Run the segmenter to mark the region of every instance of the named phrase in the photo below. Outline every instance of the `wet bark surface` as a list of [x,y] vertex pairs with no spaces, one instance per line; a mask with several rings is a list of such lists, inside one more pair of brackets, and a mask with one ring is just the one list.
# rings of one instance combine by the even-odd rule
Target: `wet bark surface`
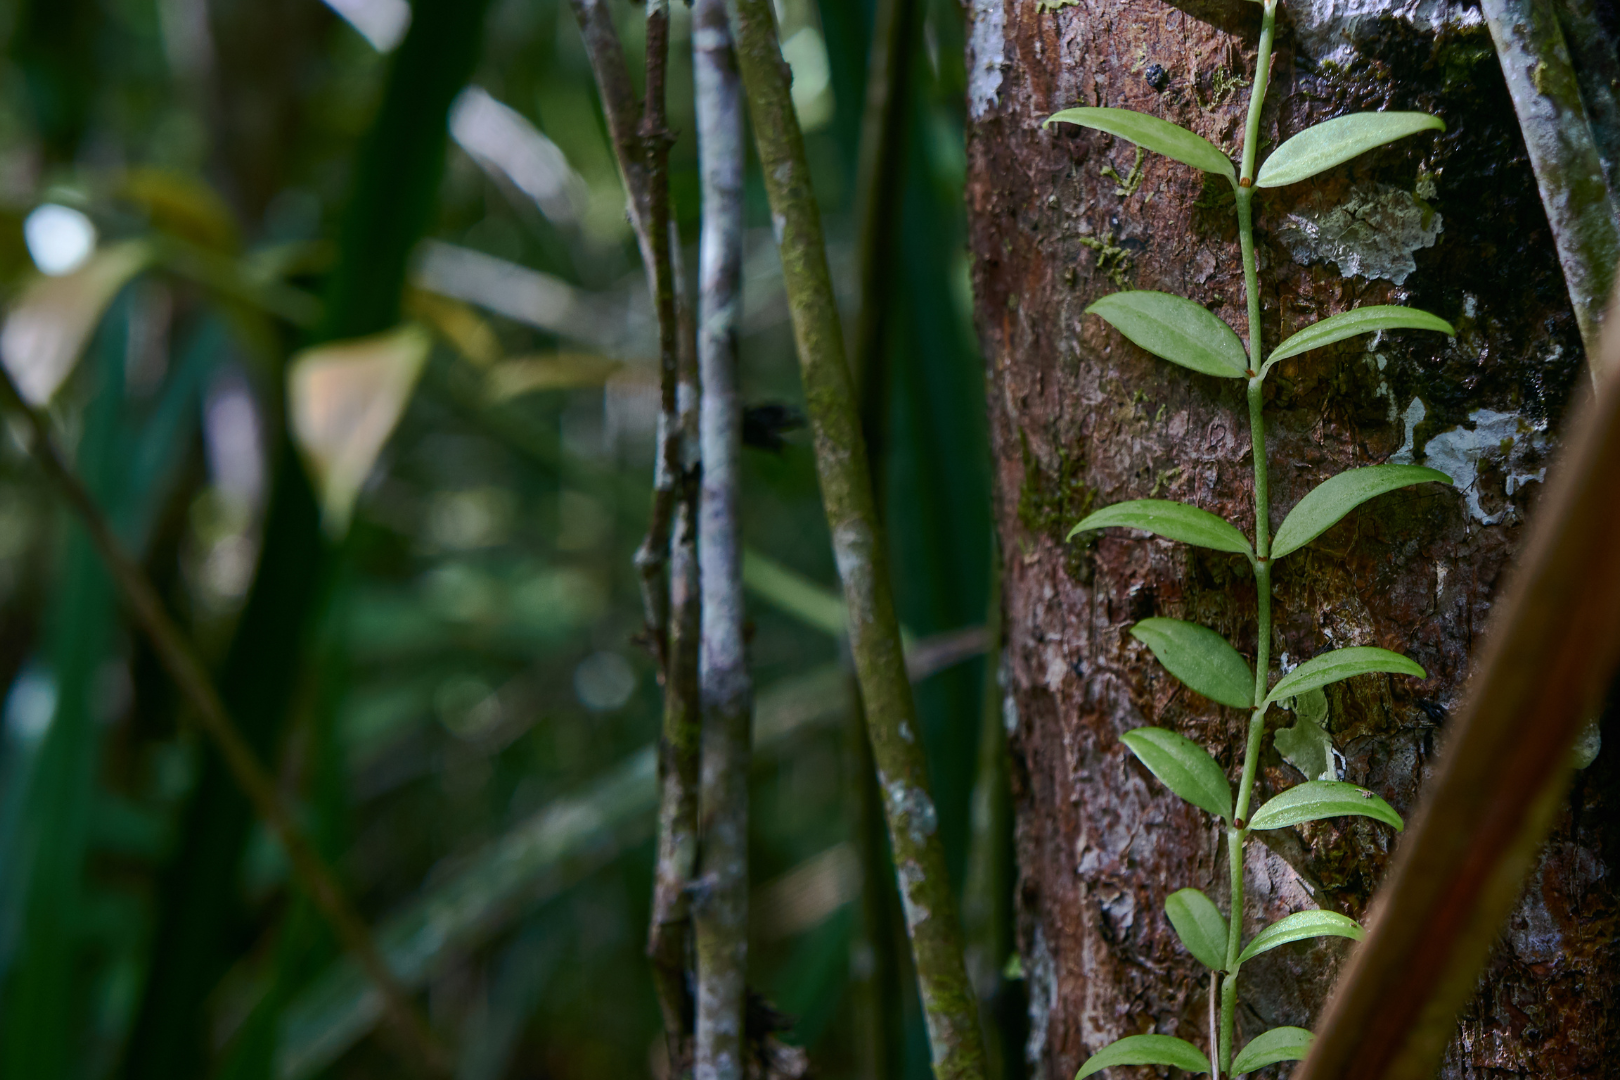
[[[1083,309],[1118,288],[1162,289],[1204,303],[1244,334],[1246,321],[1231,198],[1188,167],[1146,154],[1102,133],[1039,125],[1054,110],[1080,104],[1135,108],[1181,124],[1236,152],[1258,33],[1258,6],[1102,0],[1043,6],[1024,0],[976,0],[970,54],[969,208],[978,323],[987,366],[1005,580],[1007,704],[1018,818],[1020,948],[1031,1001],[1031,1075],[1067,1079],[1088,1055],[1119,1036],[1155,1031],[1206,1043],[1207,982],[1162,915],[1164,896],[1190,884],[1225,902],[1223,841],[1208,816],[1175,798],[1125,751],[1119,734],[1152,723],[1199,740],[1237,777],[1246,718],[1181,688],[1126,631],[1138,619],[1161,614],[1208,624],[1254,656],[1253,582],[1244,560],[1113,530],[1068,544],[1063,537],[1087,510],[1134,497],[1175,498],[1223,515],[1252,535],[1252,479],[1242,382],[1201,376],[1148,356]],[[1500,70],[1478,11],[1421,7],[1416,23],[1374,14],[1350,24],[1302,7],[1280,33],[1262,134],[1268,148],[1309,125],[1350,110],[1425,109],[1447,121],[1445,134],[1420,136],[1259,200],[1257,229],[1266,348],[1310,322],[1367,303],[1411,303],[1454,322],[1457,339],[1406,332],[1356,340],[1280,363],[1266,387],[1273,525],[1314,485],[1348,467],[1405,459],[1447,470],[1458,490],[1429,485],[1382,496],[1277,568],[1273,652],[1287,666],[1337,646],[1376,645],[1408,653],[1430,673],[1427,680],[1366,676],[1328,688],[1329,727],[1346,778],[1410,814],[1537,496],[1563,415],[1586,379],[1575,323]],[[1620,1043],[1619,755],[1613,738],[1578,781],[1539,868],[1448,1054],[1444,1077],[1607,1075]],[[1384,825],[1344,818],[1275,832],[1249,852],[1248,929],[1315,905],[1363,918],[1396,839]],[[1313,1023],[1347,942],[1287,945],[1244,966],[1239,1044],[1271,1025]],[[1265,741],[1257,800],[1305,779]],[[1273,708],[1268,731],[1294,722]]]

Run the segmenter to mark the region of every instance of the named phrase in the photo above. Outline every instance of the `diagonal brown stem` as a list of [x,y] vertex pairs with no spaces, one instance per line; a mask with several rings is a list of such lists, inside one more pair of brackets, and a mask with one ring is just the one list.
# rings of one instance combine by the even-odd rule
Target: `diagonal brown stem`
[[33,441],[32,452],[55,489],[79,517],[133,619],[194,714],[198,725],[215,745],[238,786],[285,851],[295,880],[316,906],[346,951],[353,955],[383,999],[383,1008],[409,1052],[408,1062],[438,1076],[452,1075],[449,1056],[387,963],[367,927],[336,878],[284,805],[272,780],[236,727],[189,639],[169,616],[159,596],[141,569],[126,552],[103,514],[57,448],[46,416],[23,400],[9,371],[0,364],[0,404],[24,415]]

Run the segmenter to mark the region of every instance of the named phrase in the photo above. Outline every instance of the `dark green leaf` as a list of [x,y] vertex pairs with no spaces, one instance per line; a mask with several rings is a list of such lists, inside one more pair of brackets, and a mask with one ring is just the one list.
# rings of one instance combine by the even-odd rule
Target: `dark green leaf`
[[1196,1047],[1182,1039],[1161,1035],[1137,1035],[1116,1041],[1090,1057],[1077,1072],[1075,1080],[1081,1080],[1104,1068],[1120,1065],[1166,1065],[1197,1073],[1206,1073],[1212,1071],[1208,1059]]
[[1133,290],[1110,294],[1094,302],[1086,311],[1103,318],[1134,343],[1157,356],[1193,370],[1218,377],[1241,378],[1246,376],[1249,364],[1246,350],[1234,331],[1220,318],[1201,305],[1179,296],[1155,291]]
[[1169,618],[1150,618],[1137,623],[1131,630],[1132,636],[1148,645],[1162,665],[1180,681],[1196,692],[1216,702],[1236,708],[1253,708],[1254,677],[1246,661],[1221,635],[1200,625]]
[[1387,464],[1348,470],[1328,479],[1308,493],[1289,513],[1274,537],[1270,554],[1272,559],[1280,558],[1309,543],[1343,518],[1351,509],[1372,498],[1392,490],[1425,482],[1452,483],[1451,478],[1438,470],[1414,465]]
[[1258,187],[1280,187],[1303,180],[1351,159],[1369,150],[1423,130],[1444,130],[1444,124],[1437,117],[1417,112],[1354,113],[1336,118],[1310,128],[1285,141],[1261,166],[1255,182]]
[[1282,1061],[1303,1061],[1314,1037],[1308,1030],[1296,1027],[1281,1027],[1267,1031],[1250,1041],[1233,1060],[1230,1071],[1233,1076],[1255,1071],[1266,1066]]
[[1224,970],[1226,966],[1226,953],[1229,930],[1228,923],[1212,901],[1198,889],[1186,888],[1171,894],[1165,900],[1165,911],[1181,942],[1200,963],[1213,970]]
[[1272,353],[1261,370],[1262,377],[1278,361],[1361,334],[1394,329],[1418,329],[1435,331],[1455,336],[1454,328],[1439,317],[1415,308],[1391,305],[1374,305],[1359,308],[1321,320],[1295,333],[1281,343]]
[[1178,502],[1167,500],[1143,499],[1118,503],[1090,514],[1069,532],[1068,540],[1081,532],[1110,527],[1127,527],[1142,530],[1174,540],[1217,550],[1248,555],[1253,554],[1246,538],[1225,520],[1209,512]]
[[1360,674],[1378,672],[1406,674],[1425,679],[1427,673],[1415,662],[1399,654],[1376,647],[1350,647],[1329,652],[1305,661],[1284,677],[1273,687],[1264,703],[1268,704]]
[[1148,114],[1116,108],[1080,107],[1060,111],[1047,119],[1044,126],[1057,122],[1068,122],[1106,132],[1128,140],[1144,148],[1198,168],[1221,175],[1235,182],[1236,176],[1230,159],[1206,139],[1186,129]]
[[1333,936],[1361,940],[1366,936],[1359,924],[1344,915],[1324,910],[1311,910],[1292,914],[1266,927],[1255,936],[1240,953],[1238,963],[1243,963],[1255,956],[1287,943],[1318,937]]
[[1232,813],[1232,798],[1229,782],[1220,767],[1201,746],[1178,734],[1161,728],[1145,727],[1129,731],[1121,737],[1125,744],[1152,773],[1181,798],[1228,821]]
[[1332,781],[1312,781],[1297,786],[1271,799],[1254,814],[1249,823],[1250,829],[1276,829],[1309,821],[1342,816],[1368,816],[1401,830],[1404,826],[1401,817],[1383,800],[1371,792],[1354,784]]

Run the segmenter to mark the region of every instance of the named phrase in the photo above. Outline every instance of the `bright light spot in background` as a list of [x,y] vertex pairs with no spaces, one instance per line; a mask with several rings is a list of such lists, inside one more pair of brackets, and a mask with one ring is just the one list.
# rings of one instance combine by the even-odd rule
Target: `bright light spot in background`
[[94,251],[97,239],[96,229],[88,217],[76,209],[48,202],[36,208],[24,220],[24,234],[26,245],[35,264],[45,274],[55,276],[68,274],[82,266]]
[[547,218],[559,224],[574,224],[584,209],[589,193],[583,180],[572,168],[562,150],[519,113],[476,86],[469,86],[458,95],[450,115],[450,132],[455,141],[487,171],[497,171],[536,202]]
[[327,4],[369,42],[378,52],[387,53],[394,49],[402,39],[410,25],[411,11],[408,0],[326,0]]
[[589,709],[599,712],[609,712],[620,708],[627,703],[635,689],[636,681],[635,673],[627,660],[617,652],[599,651],[584,659],[575,670],[574,685],[578,700]]
[[57,689],[53,678],[46,671],[30,665],[14,682],[4,704],[4,723],[6,731],[21,742],[33,744],[46,733],[54,717],[57,704]]
[[226,366],[210,383],[204,407],[204,447],[211,481],[233,508],[246,516],[257,510],[263,500],[265,489],[265,464],[260,420],[250,384],[242,371]]
[[803,131],[814,131],[826,126],[833,118],[835,103],[831,90],[829,61],[822,36],[814,27],[806,26],[791,35],[781,46],[781,51],[792,72],[792,99]]

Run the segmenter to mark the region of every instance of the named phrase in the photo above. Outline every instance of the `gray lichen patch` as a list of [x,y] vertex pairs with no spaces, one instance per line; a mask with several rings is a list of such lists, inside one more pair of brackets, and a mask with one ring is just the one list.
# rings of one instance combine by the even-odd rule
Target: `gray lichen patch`
[[1296,44],[1301,51],[1319,61],[1347,62],[1354,51],[1356,42],[1382,19],[1395,19],[1435,32],[1448,28],[1478,25],[1483,21],[1478,7],[1455,0],[1299,0],[1288,5],[1295,21]]
[[1298,262],[1333,261],[1342,275],[1386,279],[1400,285],[1416,268],[1413,252],[1434,245],[1442,229],[1442,215],[1408,191],[1386,184],[1364,184],[1353,189],[1344,201],[1331,206],[1318,194],[1289,213],[1277,234]]

